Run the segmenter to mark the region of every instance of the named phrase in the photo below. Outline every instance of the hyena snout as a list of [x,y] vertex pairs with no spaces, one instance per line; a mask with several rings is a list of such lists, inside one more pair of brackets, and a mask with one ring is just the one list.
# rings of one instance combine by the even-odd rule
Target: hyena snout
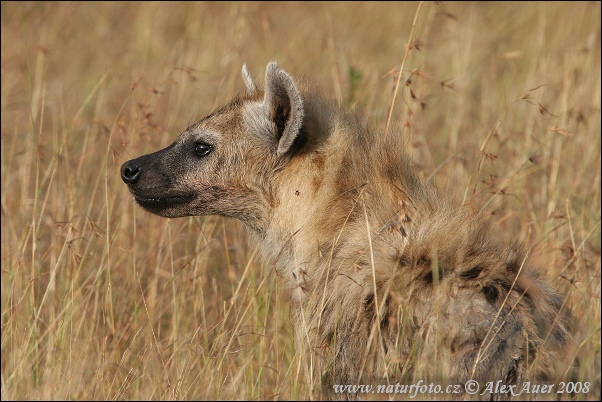
[[132,191],[145,191],[145,187],[160,187],[160,183],[157,183],[158,176],[170,176],[164,173],[166,160],[171,156],[172,158],[174,148],[173,144],[168,147],[150,154],[145,155],[129,160],[122,165],[120,171],[122,179]]
[[135,160],[131,160],[124,163],[121,167],[121,177],[124,182],[129,185],[133,185],[138,182],[142,174],[143,168]]
[[178,185],[173,179],[174,173],[165,162],[165,157],[171,147],[151,154],[142,156],[125,162],[121,167],[120,172],[122,180],[126,183],[137,204],[152,213],[166,217],[186,216],[187,205],[197,197],[195,191],[185,186]]

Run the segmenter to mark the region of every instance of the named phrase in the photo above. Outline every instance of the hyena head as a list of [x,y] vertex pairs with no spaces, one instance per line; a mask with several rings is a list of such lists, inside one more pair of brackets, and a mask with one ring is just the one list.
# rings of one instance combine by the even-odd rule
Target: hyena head
[[286,163],[295,152],[300,141],[304,114],[302,98],[291,77],[271,61],[267,66],[264,92],[257,89],[244,65],[242,71],[247,91],[186,130],[168,147],[153,153],[125,162],[121,168],[121,177],[128,186],[138,204],[151,213],[166,217],[177,217],[197,215],[222,215],[239,219],[252,228],[259,230],[267,220],[267,211],[271,202],[270,177]]

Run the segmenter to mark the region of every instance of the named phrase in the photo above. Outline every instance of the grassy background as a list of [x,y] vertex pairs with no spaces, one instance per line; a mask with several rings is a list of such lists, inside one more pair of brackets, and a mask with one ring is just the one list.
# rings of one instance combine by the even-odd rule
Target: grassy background
[[[1,250],[1,399],[274,399],[310,397],[293,347],[287,298],[269,264],[259,262],[239,223],[213,217],[166,220],[137,208],[118,174],[122,162],[168,145],[178,133],[245,88],[239,73],[243,62],[261,83],[266,63],[273,59],[294,76],[309,76],[329,94],[364,113],[380,130],[384,128],[396,78],[418,3],[27,3],[1,2],[1,205],[2,209]],[[592,393],[577,398],[595,399],[600,392],[600,86],[600,3],[424,3],[417,17],[416,40],[408,56],[393,113],[393,122],[408,131],[425,176],[434,175],[439,185],[457,195],[474,197],[492,214],[500,230],[527,238],[555,262],[544,274],[554,287],[569,293],[568,302],[582,325],[577,337],[581,356],[580,379],[596,384]]]

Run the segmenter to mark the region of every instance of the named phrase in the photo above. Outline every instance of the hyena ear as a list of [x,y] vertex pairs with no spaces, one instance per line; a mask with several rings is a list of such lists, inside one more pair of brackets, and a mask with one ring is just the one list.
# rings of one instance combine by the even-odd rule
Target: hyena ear
[[246,64],[243,64],[242,69],[242,76],[245,83],[246,88],[249,95],[253,94],[256,90],[256,86],[251,76],[248,71]]
[[283,70],[279,68],[276,62],[270,62],[267,66],[266,73],[264,98],[262,107],[267,114],[276,130],[275,136],[278,143],[277,152],[279,156],[288,152],[299,134],[301,129],[304,115],[303,102],[299,92],[295,85],[293,80],[290,75]]

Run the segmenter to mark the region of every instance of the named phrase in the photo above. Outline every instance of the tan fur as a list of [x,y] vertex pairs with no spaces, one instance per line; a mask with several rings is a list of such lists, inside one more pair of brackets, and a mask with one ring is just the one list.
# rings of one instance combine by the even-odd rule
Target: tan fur
[[[177,139],[172,148],[125,163],[121,174],[140,204],[154,213],[170,217],[191,215],[218,214],[242,220],[261,247],[264,257],[272,262],[291,295],[291,317],[297,351],[305,363],[309,379],[330,398],[333,384],[404,382],[428,379],[460,384],[470,379],[517,384],[528,378],[550,381],[556,378],[555,363],[570,340],[570,313],[562,300],[539,279],[532,257],[523,244],[506,242],[470,205],[459,205],[419,178],[398,134],[375,133],[356,117],[304,86],[298,87],[289,75],[272,63],[267,67],[265,91],[258,90],[245,67],[242,72],[248,92],[188,129]],[[188,155],[194,144],[207,143],[213,147],[209,155],[197,158]],[[485,395],[496,400],[508,395]]]

